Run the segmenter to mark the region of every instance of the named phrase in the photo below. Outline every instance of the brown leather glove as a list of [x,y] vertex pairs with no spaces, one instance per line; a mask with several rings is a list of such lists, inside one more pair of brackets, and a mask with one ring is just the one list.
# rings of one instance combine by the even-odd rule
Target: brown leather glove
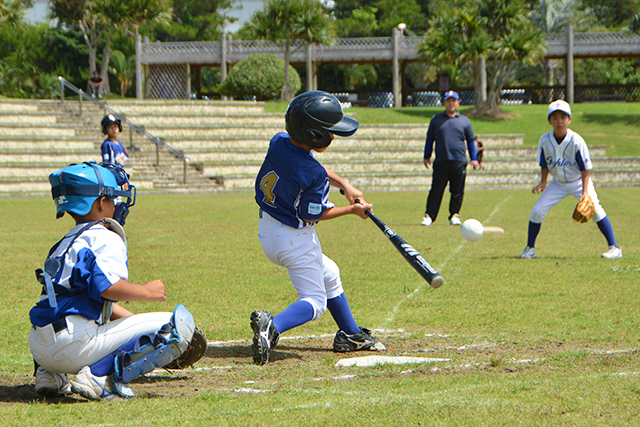
[[589,221],[593,215],[595,211],[595,206],[591,198],[587,195],[583,195],[577,205],[573,213],[573,219],[580,223],[585,223]]

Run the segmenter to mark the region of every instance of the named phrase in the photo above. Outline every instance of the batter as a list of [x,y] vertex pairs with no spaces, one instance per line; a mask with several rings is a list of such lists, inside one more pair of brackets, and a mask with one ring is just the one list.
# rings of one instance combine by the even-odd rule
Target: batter
[[[253,355],[255,363],[262,365],[268,363],[271,350],[276,346],[281,333],[320,317],[328,308],[339,328],[334,339],[333,349],[340,352],[364,350],[386,350],[386,346],[372,336],[370,330],[358,326],[353,317],[343,289],[338,265],[323,253],[314,226],[318,221],[327,220],[350,214],[366,219],[365,211],[373,206],[365,202],[362,193],[336,174],[322,166],[314,157],[312,151],[324,152],[331,143],[334,135],[349,136],[355,133],[359,126],[357,121],[344,115],[339,101],[328,92],[312,91],[298,96],[290,103],[285,116],[287,132],[278,133],[271,139],[268,151],[255,183],[255,199],[260,208],[259,237],[265,256],[275,264],[286,268],[299,299],[276,316],[262,309],[251,313],[251,325],[254,332]],[[329,201],[330,185],[343,189],[350,206],[336,207]]]

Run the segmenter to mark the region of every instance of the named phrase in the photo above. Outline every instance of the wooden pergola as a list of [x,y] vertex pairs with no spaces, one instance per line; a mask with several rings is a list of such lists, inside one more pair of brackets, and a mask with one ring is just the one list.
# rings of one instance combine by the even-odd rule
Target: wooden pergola
[[[144,93],[153,98],[189,98],[191,93],[190,80],[192,66],[198,73],[201,66],[220,66],[222,81],[226,78],[228,69],[234,64],[252,54],[268,54],[283,58],[283,53],[278,46],[268,41],[249,41],[233,40],[224,33],[220,41],[200,42],[156,42],[142,41],[139,34],[136,39],[136,75],[144,78],[136,78],[136,97],[141,100]],[[337,39],[332,46],[299,43],[293,46],[296,50],[291,57],[291,65],[305,66],[307,75],[307,90],[317,90],[319,70],[323,64],[376,63],[391,63],[393,67],[393,95],[396,107],[402,105],[401,83],[404,75],[404,63],[420,61],[418,49],[424,37],[406,37],[395,27],[391,37]],[[570,25],[565,34],[546,34],[547,46],[546,58],[561,58],[566,60],[566,100],[572,104],[574,80],[573,63],[575,58],[620,57],[640,57],[640,35],[622,32],[608,33],[575,33]]]

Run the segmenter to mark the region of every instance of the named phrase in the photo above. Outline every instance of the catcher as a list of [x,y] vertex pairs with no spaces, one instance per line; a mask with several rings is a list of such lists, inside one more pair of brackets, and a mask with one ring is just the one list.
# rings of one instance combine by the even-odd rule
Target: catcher
[[[532,193],[542,193],[530,214],[527,245],[519,258],[536,258],[535,243],[543,219],[550,209],[571,194],[579,200],[572,218],[580,223],[586,223],[593,217],[609,246],[608,250],[601,255],[606,259],[622,258],[622,252],[616,241],[611,223],[599,200],[590,176],[592,165],[589,150],[583,138],[568,127],[571,122],[571,109],[569,104],[561,99],[551,103],[548,108],[548,120],[554,130],[540,137],[538,152],[538,160],[541,167],[541,182],[532,189]],[[546,182],[549,174],[553,175],[553,180]]]
[[[203,356],[206,349],[206,338],[195,326],[193,315],[180,303],[174,311],[133,314],[117,301],[166,301],[165,285],[159,279],[140,285],[128,281],[128,260],[125,234],[121,225],[135,201],[136,190],[122,169],[109,164],[99,165],[91,162],[70,165],[51,174],[49,178],[58,218],[68,214],[76,223],[72,230],[52,247],[42,269],[36,270],[37,279],[42,285],[39,300],[29,313],[32,325],[29,337],[30,348],[35,364],[35,389],[40,396],[53,397],[75,393],[92,400],[114,400],[136,396],[128,383],[158,367],[181,368],[192,364]],[[115,204],[116,197],[122,197],[122,203]],[[70,382],[66,374],[76,374]]]

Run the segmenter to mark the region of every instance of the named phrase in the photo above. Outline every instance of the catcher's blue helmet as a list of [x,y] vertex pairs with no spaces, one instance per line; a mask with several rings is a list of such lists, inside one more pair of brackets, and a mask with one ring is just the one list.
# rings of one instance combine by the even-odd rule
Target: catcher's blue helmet
[[344,115],[342,107],[338,99],[329,93],[322,91],[310,91],[297,96],[291,101],[285,114],[286,129],[290,136],[298,142],[312,148],[320,148],[327,147],[331,142],[331,134],[342,136],[350,136],[357,131],[359,124],[357,120]]
[[89,213],[95,200],[103,196],[114,199],[120,196],[128,198],[127,205],[131,206],[132,188],[135,195],[135,187],[131,186],[126,190],[121,190],[114,173],[94,162],[87,162],[80,164],[72,164],[53,173],[48,177],[52,187],[52,196],[56,204],[57,212],[56,217],[61,218],[66,211],[81,216]]

